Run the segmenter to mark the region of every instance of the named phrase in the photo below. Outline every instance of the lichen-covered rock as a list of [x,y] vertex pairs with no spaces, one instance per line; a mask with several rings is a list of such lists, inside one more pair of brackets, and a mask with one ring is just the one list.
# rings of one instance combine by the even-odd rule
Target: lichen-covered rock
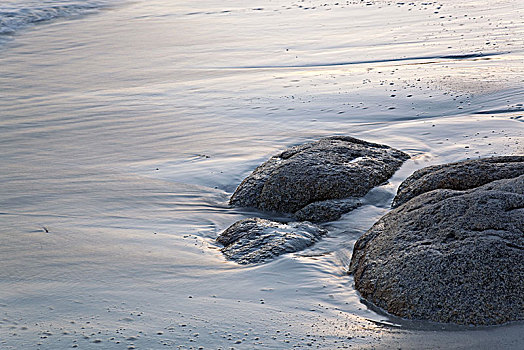
[[496,180],[514,178],[524,174],[524,156],[501,156],[496,157],[473,160],[426,167],[415,172],[404,181],[400,186],[392,206],[394,208],[423,193],[438,189],[466,190],[481,186],[485,184]]
[[[393,174],[409,156],[402,152],[388,146],[367,142],[350,137],[336,136],[293,147],[271,158],[253,171],[239,186],[231,198],[230,204],[243,207],[253,207],[261,210],[288,213],[295,213],[312,203],[352,197],[361,197],[374,187],[380,185],[390,178]],[[337,209],[344,208],[351,210],[355,205],[341,206],[339,208],[327,209],[328,201],[323,204],[305,210],[298,216],[319,222],[337,219],[343,212]],[[315,214],[310,210],[317,208]]]
[[470,190],[463,191],[439,189],[419,195],[384,216],[356,242],[349,271],[354,274],[355,286],[363,297],[389,312],[400,317],[461,324],[490,325],[524,319],[524,175],[514,178],[495,181]]
[[240,264],[260,263],[286,253],[300,251],[313,244],[323,235],[327,233],[326,230],[316,225],[306,222],[301,222],[283,223],[257,218],[251,218],[238,221],[227,229],[217,238],[217,242],[225,246],[221,250],[224,255],[229,259],[233,260]]

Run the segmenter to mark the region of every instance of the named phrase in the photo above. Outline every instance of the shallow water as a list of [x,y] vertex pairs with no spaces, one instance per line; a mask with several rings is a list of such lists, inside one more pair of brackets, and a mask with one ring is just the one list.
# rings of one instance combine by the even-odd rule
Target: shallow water
[[[3,348],[129,348],[280,348],[303,347],[410,348],[518,348],[524,341],[522,322],[499,327],[466,328],[394,319],[362,303],[346,271],[354,241],[385,213],[400,182],[416,169],[432,164],[500,154],[524,154],[523,104],[524,38],[523,3],[516,0],[441,2],[371,2],[263,1],[250,6],[240,1],[173,2],[165,0],[121,2],[93,2],[95,10],[22,25],[0,39],[0,258],[0,343]],[[238,184],[257,165],[283,148],[333,134],[349,135],[402,149],[413,156],[387,184],[366,195],[366,205],[325,226],[331,231],[325,239],[306,251],[286,255],[266,265],[244,267],[225,261],[213,241],[220,232],[239,219],[260,214],[227,207],[227,200]],[[10,1],[11,9],[39,2]]]

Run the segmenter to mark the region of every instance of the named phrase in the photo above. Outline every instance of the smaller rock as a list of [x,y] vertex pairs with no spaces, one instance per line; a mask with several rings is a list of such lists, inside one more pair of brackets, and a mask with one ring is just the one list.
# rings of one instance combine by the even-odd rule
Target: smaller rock
[[[409,157],[406,153],[381,144],[372,143],[347,136],[334,136],[292,147],[272,157],[253,171],[238,187],[230,199],[230,205],[255,208],[263,211],[293,214],[300,220],[309,219],[316,222],[334,220],[358,206],[351,198],[361,198],[372,189],[385,183]],[[344,199],[349,199],[349,202],[339,202]],[[334,208],[329,208],[329,204],[334,204]],[[315,213],[316,208],[321,212]]]
[[404,181],[400,185],[396,196],[393,201],[392,207],[395,208],[417,196],[430,191],[438,189],[465,190],[476,188],[496,180],[515,178],[524,174],[524,156],[500,156],[495,157],[431,166],[421,169],[415,172]]
[[350,197],[350,198],[339,200],[328,200],[311,203],[293,214],[297,220],[301,221],[322,222],[333,221],[339,219],[342,215],[355,209],[362,205],[362,201],[357,198]]
[[322,235],[327,234],[326,230],[316,225],[306,222],[300,222],[283,223],[257,218],[250,218],[236,222],[223,232],[216,240],[225,247],[220,250],[228,259],[233,260],[240,264],[260,263],[269,260],[285,253],[294,252],[302,250],[318,241]]

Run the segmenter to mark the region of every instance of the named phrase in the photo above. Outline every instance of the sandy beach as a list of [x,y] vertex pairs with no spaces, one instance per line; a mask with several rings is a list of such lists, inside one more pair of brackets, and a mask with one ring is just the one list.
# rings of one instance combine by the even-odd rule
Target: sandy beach
[[[475,327],[402,320],[385,314],[360,298],[347,271],[355,241],[388,211],[399,184],[416,170],[429,165],[500,155],[524,155],[524,4],[517,0],[413,2],[371,1],[315,1],[268,0],[251,3],[236,1],[65,1],[51,11],[46,1],[10,0],[0,7],[0,253],[0,349],[308,349],[521,349],[524,342],[524,323],[518,322],[500,326]],[[228,206],[228,200],[240,182],[258,165],[285,148],[331,135],[347,135],[397,148],[411,156],[387,183],[370,191],[364,198],[366,204],[335,221],[322,224],[329,234],[304,252],[285,254],[266,264],[240,266],[223,258],[215,237],[237,220],[266,214]]]

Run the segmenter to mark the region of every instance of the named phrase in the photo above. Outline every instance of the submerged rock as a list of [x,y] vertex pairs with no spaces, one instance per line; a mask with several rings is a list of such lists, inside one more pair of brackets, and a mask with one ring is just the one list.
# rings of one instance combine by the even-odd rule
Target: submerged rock
[[415,172],[404,181],[400,186],[392,205],[394,208],[423,193],[438,189],[442,189],[465,190],[475,188],[496,180],[514,178],[524,174],[524,156],[502,156],[452,163],[426,167]]
[[217,242],[225,246],[221,250],[224,255],[229,259],[233,260],[240,264],[246,264],[263,262],[283,254],[302,250],[316,242],[323,235],[327,233],[326,230],[316,225],[306,222],[299,223],[295,222],[289,223],[283,223],[257,218],[251,218],[238,221],[227,229],[217,238]]
[[446,189],[439,189],[421,194],[384,216],[356,242],[349,271],[354,274],[355,286],[362,296],[392,314],[405,318],[462,324],[489,325],[524,319],[524,175],[510,179],[498,180],[473,189],[462,191]]
[[[359,204],[354,198],[363,197],[369,190],[387,181],[409,156],[405,153],[385,145],[375,144],[350,137],[336,136],[293,147],[271,158],[253,171],[239,186],[229,201],[231,205],[256,208],[261,210],[288,213],[297,213],[298,219],[319,222],[337,219],[344,213],[353,209]],[[350,198],[348,202],[332,201],[331,201]]]

